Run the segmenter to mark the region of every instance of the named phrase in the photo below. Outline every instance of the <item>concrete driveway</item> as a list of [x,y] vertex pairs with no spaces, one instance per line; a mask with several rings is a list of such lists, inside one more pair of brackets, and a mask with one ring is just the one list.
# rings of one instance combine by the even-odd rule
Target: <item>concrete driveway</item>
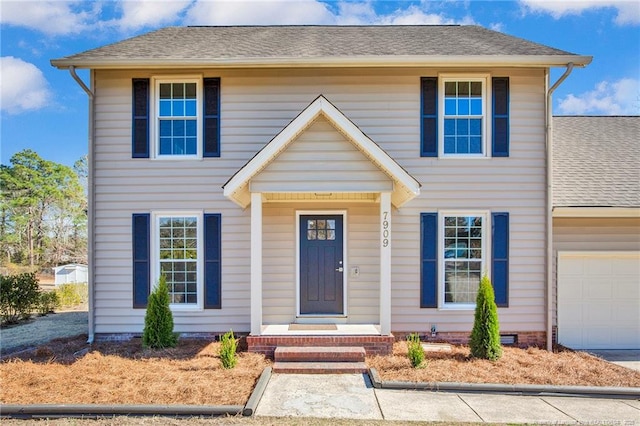
[[640,371],[640,350],[586,350],[586,352],[599,357],[607,361],[633,370]]

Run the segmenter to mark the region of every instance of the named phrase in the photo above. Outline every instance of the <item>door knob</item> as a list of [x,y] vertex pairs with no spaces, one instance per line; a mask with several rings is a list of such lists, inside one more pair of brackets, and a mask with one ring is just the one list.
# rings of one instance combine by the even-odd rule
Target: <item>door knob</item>
[[338,272],[343,272],[344,270],[344,268],[342,266],[337,268],[334,270]]

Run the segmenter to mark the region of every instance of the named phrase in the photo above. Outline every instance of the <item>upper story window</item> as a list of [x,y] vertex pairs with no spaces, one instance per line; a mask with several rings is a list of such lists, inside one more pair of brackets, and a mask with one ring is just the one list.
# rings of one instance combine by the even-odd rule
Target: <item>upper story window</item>
[[443,138],[443,154],[484,155],[485,115],[485,109],[484,80],[455,80],[443,79],[444,91]]
[[158,155],[198,155],[198,134],[197,130],[199,117],[198,110],[198,84],[194,82],[158,82],[158,141]]
[[152,131],[156,157],[201,157],[201,152],[199,140],[202,136],[202,131],[198,131],[201,127],[201,88],[200,79],[162,80],[156,78],[154,94],[154,111],[155,125]]
[[173,78],[133,78],[132,158],[147,158],[184,159],[220,156],[220,78],[203,78],[191,76]]
[[421,157],[453,157],[458,158],[509,157],[509,78],[474,74],[466,75],[443,74],[438,77],[421,77]]

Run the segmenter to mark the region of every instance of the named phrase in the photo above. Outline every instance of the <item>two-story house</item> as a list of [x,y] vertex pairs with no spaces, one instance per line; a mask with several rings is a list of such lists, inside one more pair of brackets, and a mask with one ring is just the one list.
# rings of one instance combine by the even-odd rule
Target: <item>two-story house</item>
[[[186,335],[205,336],[229,331],[249,333],[249,349],[267,352],[286,338],[310,344],[340,340],[365,345],[370,352],[388,352],[395,336],[415,331],[449,341],[466,341],[471,330],[476,293],[481,275],[488,275],[494,285],[502,333],[519,344],[549,345],[554,321],[550,149],[551,93],[573,68],[587,65],[592,59],[475,26],[318,26],[170,27],[51,62],[60,69],[68,69],[89,95],[90,214],[90,339],[126,338],[142,333],[147,295],[162,273],[167,275],[176,330]],[[86,86],[74,71],[78,68],[90,69],[90,82]],[[567,68],[558,82],[550,79],[551,67]]]

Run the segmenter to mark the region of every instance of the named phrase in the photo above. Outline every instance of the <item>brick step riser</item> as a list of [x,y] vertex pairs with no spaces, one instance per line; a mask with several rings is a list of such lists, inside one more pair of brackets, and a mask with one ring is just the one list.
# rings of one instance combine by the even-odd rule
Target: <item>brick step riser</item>
[[278,347],[274,354],[275,361],[288,362],[364,362],[366,354],[364,348],[352,347],[319,347],[315,348],[301,347]]
[[316,362],[312,363],[302,362],[275,362],[273,366],[273,373],[290,374],[360,374],[365,373],[369,370],[364,363],[358,362],[335,363],[329,362]]

